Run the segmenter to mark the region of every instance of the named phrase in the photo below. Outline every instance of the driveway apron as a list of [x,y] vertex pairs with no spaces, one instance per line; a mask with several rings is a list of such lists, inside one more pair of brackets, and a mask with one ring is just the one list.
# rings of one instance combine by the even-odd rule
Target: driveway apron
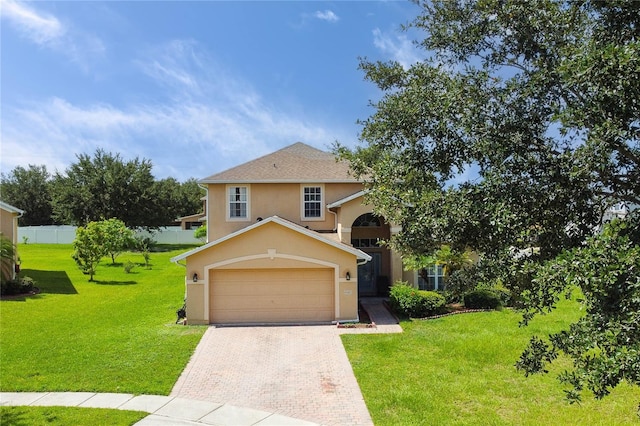
[[274,412],[282,415],[327,425],[372,425],[372,421],[335,326],[321,325],[298,326],[230,327],[209,327],[190,361],[172,391],[171,396],[203,400]]

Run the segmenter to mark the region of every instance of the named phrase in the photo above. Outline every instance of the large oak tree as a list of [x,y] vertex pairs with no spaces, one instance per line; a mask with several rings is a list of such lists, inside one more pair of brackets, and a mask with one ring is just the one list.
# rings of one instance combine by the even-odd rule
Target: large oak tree
[[[625,226],[617,225],[599,237],[594,237],[606,210],[618,204],[640,205],[640,2],[615,1],[503,0],[419,2],[422,12],[406,27],[423,35],[415,44],[424,49],[426,59],[406,68],[395,62],[360,61],[367,80],[376,84],[383,93],[370,117],[362,122],[361,145],[353,151],[337,145],[336,150],[349,160],[356,175],[364,179],[376,212],[403,228],[389,243],[406,255],[432,254],[445,242],[458,251],[471,248],[482,254],[482,279],[501,280],[522,298],[526,321],[533,313],[549,311],[562,293],[578,285],[583,294],[587,320],[574,325],[562,336],[552,336],[549,342],[534,339],[518,365],[528,372],[539,371],[561,351],[573,358],[576,366],[561,378],[574,387],[569,396],[576,399],[584,386],[592,389],[599,398],[622,380],[639,385],[640,357],[640,261],[636,250],[638,221],[630,214]],[[618,269],[586,268],[607,243],[607,239],[616,241],[609,253]],[[615,359],[615,351],[623,352],[625,362],[606,376],[606,367]],[[551,273],[555,269],[568,271],[564,275]]]
[[135,158],[131,160],[125,160],[118,154],[109,153],[99,149],[92,156],[85,154],[77,155],[77,161],[69,166],[64,173],[57,173],[52,183],[54,216],[60,223],[83,225],[93,221],[114,218],[121,220],[128,227],[158,228],[170,225],[180,216],[197,213],[202,209],[201,197],[204,193],[194,180],[190,179],[182,184],[172,178],[156,181],[152,174],[152,164],[150,160]]
[[21,166],[16,167],[10,172],[6,174],[2,173],[0,180],[0,198],[4,201],[26,212],[19,219],[19,225],[24,226],[51,225],[55,223],[53,218],[51,186],[51,176],[44,165],[38,166],[34,165],[30,165],[26,168]]

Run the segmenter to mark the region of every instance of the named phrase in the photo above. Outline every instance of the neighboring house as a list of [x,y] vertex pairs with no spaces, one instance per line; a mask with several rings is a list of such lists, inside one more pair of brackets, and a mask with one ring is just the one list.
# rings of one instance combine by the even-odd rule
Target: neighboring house
[[186,290],[187,322],[192,324],[227,323],[277,323],[354,321],[358,319],[358,297],[386,294],[390,283],[402,279],[418,284],[417,273],[403,271],[401,256],[376,243],[401,230],[372,215],[372,207],[363,202],[364,191],[363,184],[352,176],[346,162],[336,160],[336,156],[301,143],[296,143],[278,151],[203,179],[200,183],[207,187],[206,219],[208,226],[207,244],[175,257],[171,261],[186,266]]
[[180,226],[182,230],[196,229],[206,223],[206,196],[201,198],[203,206],[203,212],[201,213],[180,217],[176,221]]
[[[22,216],[25,212],[0,200],[0,234],[9,239],[16,247],[18,242],[18,218]],[[16,269],[15,264],[18,258],[16,258],[11,266],[12,276],[7,278],[11,279],[15,278],[15,271]]]

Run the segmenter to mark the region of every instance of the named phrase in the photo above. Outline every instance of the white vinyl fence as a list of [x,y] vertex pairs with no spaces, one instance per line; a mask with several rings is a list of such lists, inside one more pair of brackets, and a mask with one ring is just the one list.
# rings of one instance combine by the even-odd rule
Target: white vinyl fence
[[[64,226],[30,226],[18,228],[18,243],[25,243],[25,238],[28,243],[49,244],[71,244],[75,238],[76,226],[62,225]],[[138,231],[136,235],[141,235],[145,237],[149,237],[159,244],[200,244],[203,242],[193,236],[195,230],[183,230],[179,227],[167,227],[153,233],[145,231]]]

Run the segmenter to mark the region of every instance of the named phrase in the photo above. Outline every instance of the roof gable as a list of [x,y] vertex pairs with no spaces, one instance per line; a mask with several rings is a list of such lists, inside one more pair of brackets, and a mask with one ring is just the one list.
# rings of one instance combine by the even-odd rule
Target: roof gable
[[362,190],[358,192],[344,198],[336,201],[327,205],[327,208],[333,208],[340,207],[344,204],[349,202],[360,198],[364,196],[367,192],[366,190]]
[[341,250],[354,255],[359,259],[369,261],[371,256],[356,248],[324,237],[323,235],[281,218],[277,216],[273,216],[255,223],[238,231],[227,235],[217,240],[208,243],[200,247],[181,254],[170,259],[170,261],[175,263],[188,257],[222,243],[228,240],[239,236],[259,227],[264,226],[269,223],[275,223],[304,235]]
[[4,202],[0,201],[0,208],[11,213],[16,213],[20,215],[24,214],[25,213],[24,211],[13,206]]
[[215,183],[298,182],[358,182],[357,178],[351,175],[348,163],[344,161],[338,161],[333,154],[323,151],[300,142],[298,142],[272,153],[205,178],[200,183]]

